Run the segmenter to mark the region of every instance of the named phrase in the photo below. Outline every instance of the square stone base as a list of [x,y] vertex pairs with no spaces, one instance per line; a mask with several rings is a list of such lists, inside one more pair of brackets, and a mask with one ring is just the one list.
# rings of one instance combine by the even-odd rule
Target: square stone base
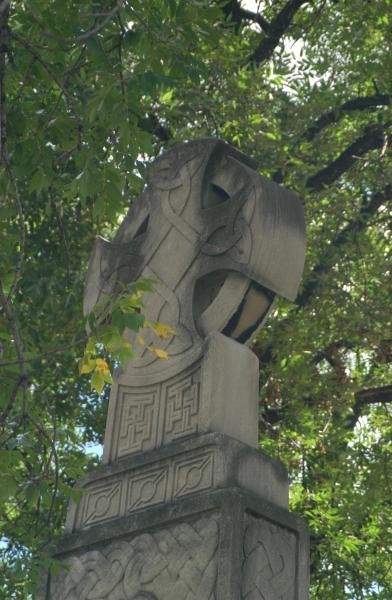
[[64,568],[54,576],[47,575],[39,600],[306,600],[308,596],[308,534],[304,522],[284,509],[267,502],[251,492],[234,487],[201,493],[192,497],[185,497],[159,507],[149,507],[126,516],[63,537],[52,555],[63,562]]
[[134,457],[127,457],[111,465],[104,465],[92,472],[76,486],[83,491],[79,504],[71,502],[68,513],[66,525],[66,533],[99,526],[114,519],[131,514],[151,506],[163,506],[185,497],[198,494],[219,488],[236,487],[255,493],[263,499],[275,505],[288,509],[288,480],[286,471],[281,463],[230,437],[219,433],[210,433],[174,443],[169,446],[150,451]]

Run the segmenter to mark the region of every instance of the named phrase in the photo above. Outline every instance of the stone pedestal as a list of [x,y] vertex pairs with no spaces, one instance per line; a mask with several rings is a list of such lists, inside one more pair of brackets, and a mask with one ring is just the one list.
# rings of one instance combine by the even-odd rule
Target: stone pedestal
[[252,341],[270,313],[276,294],[294,300],[303,268],[305,248],[304,220],[301,204],[291,193],[257,174],[255,162],[224,143],[211,139],[178,145],[157,160],[147,179],[147,187],[130,209],[112,243],[99,238],[90,260],[85,292],[85,312],[92,313],[107,296],[115,296],[129,284],[145,277],[154,279],[154,294],[146,295],[143,312],[147,319],[169,324],[171,333],[159,341],[171,359],[161,362],[151,348],[156,342],[148,326],[140,331],[145,343],[137,345],[135,332],[124,332],[139,354],[115,375],[110,398],[102,467],[78,485],[83,491],[80,503],[70,505],[65,534],[52,554],[64,564],[60,572],[44,581],[40,600],[306,600],[308,591],[308,537],[304,523],[288,512],[288,480],[283,466],[258,452],[258,360],[243,344]]
[[222,434],[207,434],[190,441],[177,443],[97,470],[82,485],[85,491],[79,504],[70,509],[66,534],[52,554],[63,562],[64,568],[55,576],[48,576],[39,600],[306,600],[308,592],[308,536],[304,522],[287,511],[288,487],[287,476],[281,464],[266,457],[242,443]]
[[258,361],[252,350],[215,331],[204,344],[185,361],[172,360],[156,363],[153,370],[140,368],[131,362],[126,371],[118,374],[112,386],[105,437],[103,463],[110,463],[166,446],[174,442],[209,432],[221,432],[253,447],[257,447],[258,433],[258,391],[259,369]]

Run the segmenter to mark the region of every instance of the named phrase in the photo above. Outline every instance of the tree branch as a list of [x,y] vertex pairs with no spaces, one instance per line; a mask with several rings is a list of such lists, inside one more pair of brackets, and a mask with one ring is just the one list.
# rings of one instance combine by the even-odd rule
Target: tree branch
[[385,128],[374,124],[366,127],[364,135],[359,138],[354,142],[345,150],[330,164],[326,167],[322,169],[312,176],[306,182],[306,187],[313,192],[322,190],[325,186],[329,185],[335,181],[354,164],[358,158],[363,156],[371,150],[384,147],[385,141]]
[[251,21],[259,25],[262,30],[268,34],[271,30],[271,25],[260,13],[256,13],[246,9],[242,7],[239,0],[231,0],[222,8],[227,18],[229,18],[239,26],[241,26],[243,20]]
[[352,429],[355,425],[361,415],[364,406],[378,403],[383,404],[387,404],[392,403],[392,385],[387,385],[385,386],[365,389],[360,391],[355,394],[355,402],[352,408],[353,413],[348,420],[345,427],[348,429]]
[[[87,335],[83,337],[70,344],[68,344],[62,347],[55,348],[28,358],[24,358],[24,363],[29,363],[48,358],[56,354],[67,352],[69,350],[77,347],[88,340],[88,336]],[[14,360],[0,361],[0,368],[15,365],[20,363],[19,359]]]
[[329,362],[329,357],[332,351],[336,352],[342,349],[346,350],[351,349],[354,347],[353,343],[342,339],[335,342],[333,342],[324,350],[315,355],[313,359],[314,364],[317,365],[324,360],[328,360],[326,361]]
[[[86,41],[101,31],[109,22],[120,10],[123,4],[124,4],[124,0],[118,0],[112,10],[105,14],[105,18],[99,23],[91,29],[75,37],[67,37],[65,38],[51,32],[43,30],[40,33],[47,37],[54,39],[59,43],[64,44],[71,45],[75,45]],[[42,23],[33,12],[32,15],[36,22],[42,27]]]
[[25,255],[26,227],[23,206],[16,177],[15,177],[8,155],[7,148],[4,147],[3,159],[5,163],[8,176],[14,189],[16,203],[18,214],[20,229],[20,249],[18,261],[15,270],[14,278],[7,296],[7,301],[10,301],[12,297],[15,293],[18,287]]
[[269,24],[267,34],[248,58],[248,62],[258,65],[267,60],[271,57],[275,49],[278,45],[282,37],[290,26],[295,15],[302,6],[311,0],[289,0],[273,20]]
[[143,130],[156,136],[160,141],[165,142],[169,141],[172,137],[170,130],[162,125],[159,121],[158,117],[154,113],[149,113],[147,117],[139,118],[138,123],[138,127]]
[[384,403],[392,403],[392,385],[387,385],[385,386],[365,389],[357,392],[355,396],[358,402],[362,404]]
[[301,293],[297,298],[296,304],[302,308],[308,303],[319,284],[321,279],[332,267],[336,262],[336,257],[338,249],[348,241],[353,233],[358,233],[366,228],[370,217],[375,214],[381,205],[392,199],[392,184],[389,184],[383,192],[376,192],[370,200],[362,206],[356,218],[345,226],[331,242],[331,244],[326,248],[323,256],[317,265],[316,264],[306,281]]
[[5,80],[6,56],[9,51],[9,31],[8,20],[10,7],[9,4],[9,0],[1,0],[0,3],[0,161],[6,155],[6,122],[5,99],[6,99],[4,85]]
[[[8,22],[10,7],[9,0],[1,0],[0,3],[0,162],[5,163],[5,169],[14,190],[15,199],[18,213],[20,228],[20,251],[13,281],[6,299],[7,304],[16,291],[19,281],[24,258],[26,231],[23,207],[16,178],[12,169],[8,154],[7,145],[6,116],[5,72],[6,66],[6,55],[10,53],[10,34]],[[3,302],[3,309],[5,312],[5,306]]]
[[[9,322],[15,347],[20,374],[18,381],[18,385],[14,390],[14,395],[13,402],[16,398],[16,392],[20,384],[23,390],[24,408],[24,413],[27,409],[28,378],[28,374],[24,354],[23,345],[16,319],[11,307],[10,303],[5,294],[0,280],[0,302],[3,308],[4,313]],[[7,405],[8,412],[12,408],[12,404],[8,407]]]
[[360,97],[349,100],[336,109],[333,109],[325,113],[317,119],[315,123],[308,128],[303,134],[303,138],[311,142],[326,126],[337,122],[345,115],[353,111],[360,111],[379,106],[387,106],[391,104],[391,95],[377,93],[376,95]]
[[56,84],[64,98],[69,109],[74,115],[77,127],[77,140],[76,149],[80,149],[82,145],[82,135],[83,127],[81,118],[76,108],[73,96],[72,96],[56,73],[52,68],[40,55],[32,45],[16,33],[12,31],[12,37],[28,51],[43,67],[48,73]]
[[114,7],[101,22],[94,27],[88,31],[76,37],[72,38],[66,38],[62,41],[69,44],[77,44],[85,41],[91,37],[95,35],[105,27],[109,22],[120,10],[125,0],[117,0],[117,1]]
[[15,402],[17,395],[17,393],[22,382],[21,381],[20,377],[18,377],[18,378],[14,384],[7,403],[1,415],[0,416],[0,427],[3,427],[7,420],[9,414]]

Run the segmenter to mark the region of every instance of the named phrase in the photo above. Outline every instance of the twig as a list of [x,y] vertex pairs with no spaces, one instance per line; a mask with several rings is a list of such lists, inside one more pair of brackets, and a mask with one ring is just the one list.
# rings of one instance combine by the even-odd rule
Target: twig
[[392,198],[392,185],[388,185],[383,192],[376,192],[368,202],[360,210],[356,218],[351,221],[344,227],[339,232],[325,251],[321,259],[314,267],[307,279],[301,293],[297,298],[296,303],[299,307],[303,307],[308,304],[319,285],[322,280],[322,276],[329,272],[336,262],[337,258],[337,250],[349,240],[354,232],[359,232],[365,229],[368,223],[368,219],[376,213],[380,206]]
[[[38,360],[52,356],[52,355],[65,352],[72,348],[76,347],[87,340],[88,336],[87,335],[84,337],[79,339],[73,343],[59,348],[55,348],[39,354],[35,355],[34,357],[24,358],[24,362],[27,364],[28,363],[34,362]],[[6,361],[0,361],[0,367],[13,366],[11,365],[19,364],[19,360],[10,360]]]
[[23,76],[22,84],[21,84],[17,95],[12,99],[12,104],[11,102],[10,109],[12,110],[17,103],[21,98],[24,90],[28,84],[29,82],[29,77],[28,77],[30,70],[36,59],[32,57],[29,63]]
[[68,107],[74,115],[77,125],[77,149],[82,148],[82,137],[83,127],[81,118],[76,108],[74,99],[61,80],[52,68],[41,56],[30,43],[16,33],[12,31],[12,37],[28,51],[44,68],[52,78],[63,94]]
[[8,303],[16,292],[19,282],[25,255],[26,225],[25,223],[23,207],[16,178],[12,169],[11,163],[10,163],[6,147],[4,147],[3,159],[5,163],[7,172],[14,189],[16,203],[19,217],[20,231],[21,232],[20,239],[20,246],[19,259],[15,271],[14,279],[12,283],[7,298]]
[[124,26],[122,22],[120,14],[118,14],[117,17],[122,33],[122,34],[119,41],[118,47],[119,65],[119,74],[121,91],[123,100],[124,100],[126,95],[125,92],[125,87],[123,73],[122,49],[123,37],[124,36],[126,31]]
[[[124,0],[117,0],[117,1],[113,9],[107,13],[104,19],[90,30],[79,35],[75,37],[62,37],[45,30],[42,30],[40,33],[49,38],[54,39],[59,43],[70,45],[75,45],[86,41],[101,31],[109,22],[120,10],[123,4],[124,4]],[[41,21],[34,15],[33,15],[36,22],[42,26]]]
[[15,383],[10,395],[8,402],[1,415],[0,416],[0,426],[1,426],[5,423],[10,412],[15,402],[17,395],[17,393],[22,382],[21,381],[21,380],[19,376],[17,380]]
[[70,280],[71,268],[71,256],[69,248],[68,242],[60,212],[58,209],[53,188],[51,185],[48,189],[49,195],[51,200],[51,204],[54,212],[58,227],[63,241],[66,258],[66,269],[67,273],[66,278],[68,284]]
[[16,353],[18,358],[17,363],[19,365],[20,375],[20,385],[22,385],[24,403],[23,410],[23,414],[26,414],[27,410],[27,402],[28,398],[27,394],[28,388],[28,374],[26,365],[26,361],[24,356],[23,345],[16,319],[10,305],[9,301],[4,293],[3,287],[0,280],[0,301],[3,307],[4,312],[10,324],[11,329],[15,346]]
[[4,157],[6,150],[6,120],[5,101],[6,97],[5,92],[5,80],[6,56],[9,51],[9,31],[8,20],[10,7],[9,4],[9,0],[0,0],[0,160]]
[[56,447],[57,435],[57,428],[56,411],[51,409],[51,407],[47,397],[45,396],[47,407],[52,419],[53,429],[53,433],[51,447],[51,451],[47,463],[48,470],[53,456],[54,461],[55,475],[54,487],[52,495],[51,502],[48,513],[47,520],[48,525],[50,525],[57,495],[58,491],[59,479],[59,464],[58,455]]

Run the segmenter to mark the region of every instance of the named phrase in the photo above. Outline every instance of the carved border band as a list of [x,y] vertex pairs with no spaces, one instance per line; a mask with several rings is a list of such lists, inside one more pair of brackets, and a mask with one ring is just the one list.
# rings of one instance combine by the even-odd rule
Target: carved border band
[[143,508],[173,501],[184,496],[200,492],[214,487],[215,479],[215,467],[216,459],[214,450],[205,450],[196,454],[189,455],[183,454],[173,459],[169,459],[157,466],[142,467],[133,471],[124,473],[116,478],[112,478],[89,486],[76,510],[74,529],[84,529],[102,522],[114,519],[128,514]]

